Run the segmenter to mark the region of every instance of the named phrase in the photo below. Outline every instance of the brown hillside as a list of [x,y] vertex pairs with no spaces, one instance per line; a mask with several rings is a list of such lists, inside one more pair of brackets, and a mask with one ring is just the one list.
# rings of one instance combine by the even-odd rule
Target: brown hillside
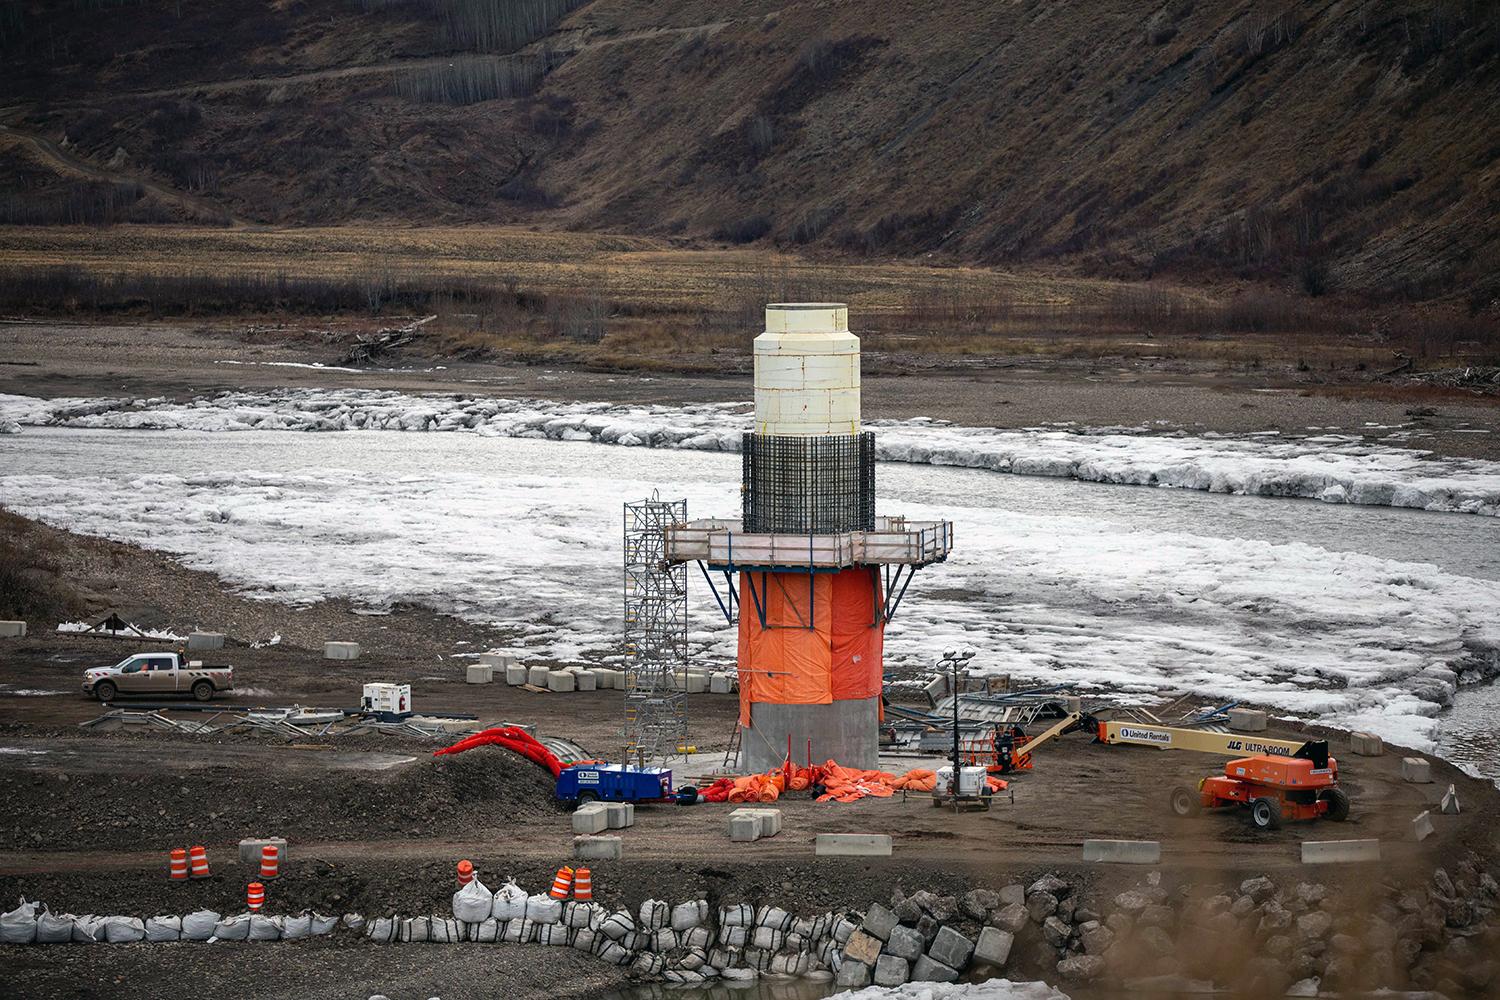
[[[1490,3],[996,2],[992,0],[778,3],[773,0],[593,0],[343,0],[95,3],[0,5],[10,128],[136,182],[166,185],[194,200],[169,203],[156,196],[116,217],[180,217],[201,200],[239,219],[272,223],[507,222],[813,247],[829,253],[916,256],[990,263],[1052,259],[1104,275],[1225,273],[1382,298],[1449,298],[1483,310],[1500,292],[1500,6]],[[18,176],[76,215],[78,199],[35,182],[36,152],[0,176],[14,204]],[[494,11],[517,19],[495,31]],[[13,209],[16,222],[46,214]]]

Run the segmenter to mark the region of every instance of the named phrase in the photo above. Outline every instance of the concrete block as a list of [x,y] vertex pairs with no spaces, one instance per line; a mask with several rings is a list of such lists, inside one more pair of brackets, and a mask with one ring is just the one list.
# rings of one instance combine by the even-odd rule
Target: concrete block
[[622,842],[620,837],[609,835],[582,835],[573,837],[574,859],[583,860],[620,860],[622,856]]
[[781,832],[782,826],[782,818],[780,809],[741,807],[731,811],[730,816],[748,816],[754,818],[759,825],[761,838],[773,837]]
[[509,651],[491,651],[480,654],[478,662],[489,665],[496,670],[503,670],[511,666],[519,664],[517,656]]
[[974,943],[961,933],[948,926],[942,926],[928,949],[928,956],[945,966],[958,970],[965,969],[974,951]]
[[27,633],[27,625],[25,621],[0,621],[0,637],[5,637],[14,638],[25,637]]
[[576,690],[576,678],[574,674],[568,671],[551,671],[547,679],[547,686],[550,691],[557,693],[572,692]]
[[706,693],[708,686],[708,679],[706,676],[694,673],[689,673],[686,677],[686,694],[701,694]]
[[1301,846],[1301,861],[1306,864],[1371,862],[1380,860],[1380,842],[1375,839],[1327,841],[1322,842],[1304,841]]
[[513,664],[505,667],[505,675],[506,683],[511,686],[517,686],[528,683],[528,672],[526,668],[518,664]]
[[1147,841],[1085,839],[1082,846],[1082,858],[1086,862],[1159,865],[1161,858],[1161,847],[1159,842]]
[[893,929],[899,925],[899,920],[890,909],[876,902],[870,906],[861,925],[860,929],[884,942],[888,940]]
[[612,802],[603,804],[606,810],[608,829],[621,829],[628,828],[634,825],[634,815],[635,807],[633,803],[625,802]]
[[534,666],[529,668],[527,676],[527,682],[533,686],[542,687],[548,687],[548,679],[551,672],[546,666]]
[[324,658],[330,660],[356,660],[360,653],[360,645],[355,642],[347,642],[331,641],[324,644]]
[[959,972],[925,955],[915,961],[911,971],[911,980],[915,982],[935,982],[948,983],[957,982]]
[[1402,759],[1401,770],[1403,780],[1413,783],[1430,783],[1432,780],[1430,762],[1425,759],[1416,757],[1408,757]]
[[581,691],[595,691],[597,688],[597,679],[593,670],[579,670],[574,672],[576,690]]
[[892,839],[890,835],[825,833],[815,835],[815,856],[892,856]]
[[226,637],[221,633],[199,632],[193,632],[188,635],[187,650],[206,650],[223,649]]
[[572,814],[572,826],[574,834],[596,834],[601,833],[608,828],[608,814],[605,804],[599,803],[588,803],[578,807]]
[[1377,735],[1364,732],[1353,732],[1351,736],[1351,750],[1355,755],[1366,756],[1383,756],[1383,740]]
[[910,978],[910,965],[906,959],[893,955],[881,955],[877,960],[873,975],[873,984],[879,986],[899,986],[905,984]]
[[931,704],[935,704],[949,693],[949,678],[945,675],[939,675],[934,677],[925,685],[924,690]]
[[1231,730],[1241,732],[1261,732],[1266,730],[1268,722],[1266,712],[1261,710],[1234,708],[1228,711],[1228,726]]
[[728,819],[728,831],[731,842],[746,843],[753,842],[761,838],[761,826],[758,817],[740,814],[741,815],[730,815]]
[[1461,811],[1455,785],[1450,784],[1443,796],[1440,805],[1440,813],[1447,815],[1457,815]]
[[466,672],[466,683],[473,684],[487,684],[493,682],[493,668],[490,664],[476,663],[467,665]]
[[1068,711],[1074,713],[1081,713],[1081,696],[1065,696],[1064,701]]
[[1420,843],[1435,832],[1431,820],[1429,811],[1423,811],[1411,821],[1413,839]]
[[709,682],[709,693],[726,695],[732,693],[733,685],[730,675],[726,673],[718,672],[710,675]]
[[856,930],[844,945],[843,952],[845,960],[859,961],[872,968],[882,951],[883,941],[861,930]]
[[854,989],[870,986],[871,981],[871,970],[869,966],[859,961],[845,960],[839,967],[835,977],[835,986]]
[[926,940],[921,932],[913,928],[897,925],[889,933],[885,949],[890,954],[912,961],[924,954],[926,949]]
[[1014,935],[997,927],[985,927],[981,932],[975,946],[973,957],[976,963],[983,963],[999,969],[1005,967],[1014,942]]
[[278,863],[283,866],[288,860],[287,847],[287,841],[283,838],[266,838],[262,839],[248,838],[240,840],[238,853],[240,864],[250,866],[255,866],[255,871],[259,870],[262,848],[268,845],[278,848]]

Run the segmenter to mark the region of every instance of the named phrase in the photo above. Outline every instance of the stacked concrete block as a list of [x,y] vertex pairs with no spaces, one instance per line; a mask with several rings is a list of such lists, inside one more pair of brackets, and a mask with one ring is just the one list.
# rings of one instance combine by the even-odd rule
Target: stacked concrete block
[[1353,732],[1351,736],[1351,750],[1355,755],[1366,756],[1383,756],[1383,740],[1377,735],[1365,732]]
[[478,662],[486,664],[497,670],[503,670],[519,663],[518,657],[513,653],[508,651],[491,651],[480,654]]
[[607,814],[607,828],[612,829],[621,829],[628,828],[634,825],[634,815],[635,807],[633,803],[625,802],[611,802],[603,804]]
[[527,683],[533,686],[540,687],[548,687],[548,679],[551,672],[546,666],[533,666],[528,669],[527,679]]
[[1229,709],[1228,725],[1231,730],[1239,732],[1261,732],[1267,730],[1268,720],[1266,711],[1238,708]]
[[708,675],[697,673],[688,673],[685,677],[685,690],[687,694],[702,694],[707,692],[709,680]]
[[564,693],[576,691],[576,676],[569,671],[550,671],[545,682],[548,690],[557,693]]
[[528,683],[528,671],[524,666],[517,664],[512,664],[505,667],[505,678],[507,685],[514,686],[519,686]]
[[737,810],[728,816],[728,830],[730,841],[736,843],[749,843],[761,839],[761,824],[758,817],[747,815]]
[[27,625],[25,621],[0,621],[0,638],[16,638],[25,637],[27,633]]
[[225,637],[222,633],[199,632],[193,632],[188,635],[187,649],[192,650],[208,650],[223,649],[225,642]]
[[330,641],[324,643],[324,658],[328,660],[356,660],[360,654],[360,645],[355,642]]
[[709,675],[709,693],[726,695],[732,693],[734,689],[734,682],[731,674],[721,672],[716,672]]
[[597,688],[597,678],[593,670],[580,669],[572,672],[575,679],[576,690],[581,691],[595,691]]
[[758,825],[758,831],[757,839],[773,837],[780,833],[782,828],[782,815],[779,809],[749,807],[740,807],[730,813],[731,818],[738,816],[750,817],[755,820]]
[[487,684],[493,681],[493,668],[490,664],[476,663],[467,665],[466,672],[466,683],[473,684]]

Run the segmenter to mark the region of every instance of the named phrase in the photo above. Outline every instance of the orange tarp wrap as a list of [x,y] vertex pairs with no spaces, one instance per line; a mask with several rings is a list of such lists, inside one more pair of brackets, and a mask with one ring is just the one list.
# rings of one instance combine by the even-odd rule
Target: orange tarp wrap
[[[856,567],[836,573],[814,574],[810,585],[807,573],[741,573],[738,660],[740,692],[740,725],[750,726],[750,707],[753,702],[780,704],[828,704],[833,701],[878,697],[882,689],[883,624],[875,625],[880,583],[874,568]],[[767,627],[762,629],[756,601],[764,610]]]

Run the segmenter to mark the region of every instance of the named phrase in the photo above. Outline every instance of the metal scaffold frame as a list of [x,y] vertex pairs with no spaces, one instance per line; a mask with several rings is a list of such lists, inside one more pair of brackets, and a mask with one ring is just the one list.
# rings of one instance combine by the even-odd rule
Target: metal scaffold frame
[[623,606],[626,661],[625,734],[627,753],[643,761],[664,761],[687,745],[686,688],[687,652],[687,564],[666,560],[667,531],[687,523],[687,500],[662,500],[654,495],[651,499],[624,504],[623,545]]

